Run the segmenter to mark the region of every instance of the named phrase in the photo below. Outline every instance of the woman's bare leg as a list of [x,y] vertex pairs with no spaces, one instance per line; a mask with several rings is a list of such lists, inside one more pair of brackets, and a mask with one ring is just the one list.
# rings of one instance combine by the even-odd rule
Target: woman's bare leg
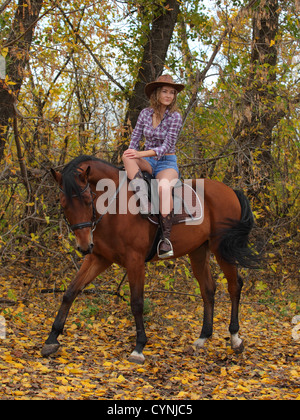
[[131,180],[134,178],[137,173],[139,169],[143,171],[146,171],[152,174],[152,170],[151,166],[145,159],[139,158],[135,159],[133,158],[129,158],[123,155],[122,159],[127,173],[128,178]]
[[176,170],[172,169],[167,169],[158,173],[156,177],[158,179],[159,183],[160,208],[160,212],[163,217],[166,217],[171,212],[173,208],[173,204],[172,191],[178,179],[178,174]]

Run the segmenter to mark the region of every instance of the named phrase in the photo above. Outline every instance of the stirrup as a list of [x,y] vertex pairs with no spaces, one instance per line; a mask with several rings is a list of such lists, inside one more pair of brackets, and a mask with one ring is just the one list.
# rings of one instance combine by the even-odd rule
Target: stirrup
[[[168,258],[174,256],[174,253],[172,244],[170,240],[166,238],[160,240],[157,246],[157,254],[160,259],[163,259]],[[162,242],[163,242],[165,241],[169,244],[171,249],[167,252],[163,252],[161,255],[160,252],[159,248]]]

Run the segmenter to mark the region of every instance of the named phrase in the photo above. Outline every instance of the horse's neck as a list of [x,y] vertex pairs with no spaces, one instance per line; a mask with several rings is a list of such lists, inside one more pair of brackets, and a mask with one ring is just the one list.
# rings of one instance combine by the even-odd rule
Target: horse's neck
[[102,163],[98,162],[93,166],[90,176],[90,182],[96,186],[98,182],[99,181],[105,179],[110,179],[114,181],[117,186],[119,182],[119,171],[118,169],[114,167],[101,162]]

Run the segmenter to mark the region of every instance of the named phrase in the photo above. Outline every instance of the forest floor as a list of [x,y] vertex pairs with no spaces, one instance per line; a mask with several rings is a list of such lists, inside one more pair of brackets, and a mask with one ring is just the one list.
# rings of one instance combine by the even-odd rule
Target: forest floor
[[[199,335],[203,314],[203,306],[196,284],[183,267],[175,264],[168,267],[153,266],[148,273],[145,298],[145,317],[148,342],[144,352],[146,360],[144,365],[136,365],[129,362],[128,357],[134,347],[135,330],[129,304],[128,285],[122,287],[123,298],[117,301],[113,294],[122,276],[122,270],[115,266],[98,279],[88,292],[80,295],[72,308],[63,334],[60,338],[61,347],[55,356],[47,359],[41,357],[40,351],[48,335],[63,293],[40,293],[45,286],[41,278],[37,280],[27,271],[18,270],[13,274],[0,277],[0,320],[7,330],[0,340],[0,399],[81,399],[144,400],[161,399],[165,400],[234,399],[300,399],[300,325],[292,325],[292,318],[299,313],[299,291],[296,284],[272,286],[272,290],[262,281],[253,282],[251,273],[247,275],[241,303],[240,334],[245,342],[245,352],[240,355],[234,354],[229,345],[228,327],[230,312],[230,305],[224,279],[219,275],[215,311],[213,337],[206,344],[205,350],[196,351],[192,344]],[[57,281],[55,287],[62,287],[69,280]],[[255,277],[264,279],[263,273],[259,272]]]

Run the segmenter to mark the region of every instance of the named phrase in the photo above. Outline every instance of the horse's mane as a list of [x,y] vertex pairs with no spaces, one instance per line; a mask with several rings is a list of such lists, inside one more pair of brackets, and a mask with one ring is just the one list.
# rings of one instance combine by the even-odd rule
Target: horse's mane
[[80,174],[79,165],[84,162],[89,161],[96,161],[101,163],[112,167],[119,170],[120,168],[104,160],[97,158],[93,156],[84,155],[80,155],[72,160],[66,165],[62,171],[62,181],[63,185],[62,185],[64,193],[68,202],[72,202],[73,196],[77,196],[80,198],[82,197],[81,193],[81,189],[78,184],[76,180]]

